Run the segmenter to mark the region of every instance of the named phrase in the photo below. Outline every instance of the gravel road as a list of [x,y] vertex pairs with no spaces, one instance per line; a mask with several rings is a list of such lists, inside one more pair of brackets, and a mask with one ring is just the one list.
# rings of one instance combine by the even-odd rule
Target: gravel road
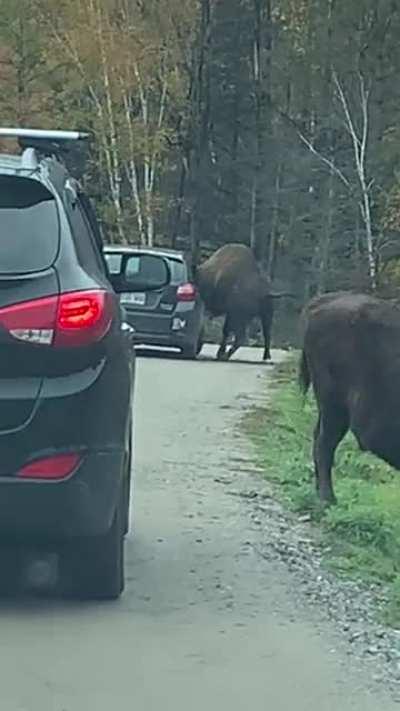
[[3,602],[0,608],[1,642],[0,680],[2,708],[8,711],[204,711],[244,711],[247,707],[274,711],[388,711],[400,707],[385,695],[385,688],[373,685],[371,668],[364,669],[357,656],[349,654],[333,622],[329,623],[311,607],[303,604],[297,590],[297,578],[280,560],[258,554],[268,537],[268,512],[260,524],[242,493],[252,487],[257,477],[251,444],[235,430],[244,410],[261,397],[272,368],[259,363],[260,352],[243,349],[232,363],[217,363],[206,357],[195,363],[169,358],[139,359],[136,407],[137,443],[136,449],[135,534],[127,540],[128,580],[126,593],[118,604],[69,604],[58,601]]

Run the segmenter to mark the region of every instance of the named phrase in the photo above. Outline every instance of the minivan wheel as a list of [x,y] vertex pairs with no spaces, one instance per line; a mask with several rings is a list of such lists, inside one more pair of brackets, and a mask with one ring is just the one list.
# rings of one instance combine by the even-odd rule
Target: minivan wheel
[[116,599],[122,594],[124,587],[124,552],[125,496],[122,496],[115,513],[111,527],[106,534],[83,539],[78,539],[68,545],[65,555],[65,578],[68,592],[81,599],[106,600]]

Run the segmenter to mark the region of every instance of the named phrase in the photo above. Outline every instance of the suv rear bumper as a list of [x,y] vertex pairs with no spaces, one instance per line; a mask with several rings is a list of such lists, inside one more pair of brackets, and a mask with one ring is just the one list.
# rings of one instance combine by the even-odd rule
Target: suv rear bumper
[[108,530],[111,525],[121,486],[124,454],[116,450],[115,451],[91,453],[85,456],[77,471],[68,479],[58,482],[33,481],[29,482],[23,480],[0,478],[0,534],[2,541],[35,541],[58,542],[77,537],[100,535]]
[[[133,337],[134,344],[138,346],[143,345],[176,348],[181,350],[196,344],[202,330],[202,309],[194,303],[180,303],[172,314],[156,314],[149,312],[140,312],[126,308],[126,320],[135,330]],[[180,327],[174,328],[174,320],[182,322]]]
[[191,345],[194,339],[193,335],[191,336],[186,333],[182,333],[180,334],[172,332],[166,335],[157,334],[141,333],[136,332],[134,336],[134,343],[139,349],[141,345],[144,346],[175,348],[181,350]]

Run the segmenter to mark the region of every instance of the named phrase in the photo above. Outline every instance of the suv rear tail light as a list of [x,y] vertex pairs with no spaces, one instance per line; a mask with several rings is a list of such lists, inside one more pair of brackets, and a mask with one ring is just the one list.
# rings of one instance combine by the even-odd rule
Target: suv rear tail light
[[179,286],[177,290],[177,300],[183,302],[193,301],[196,299],[197,291],[195,286],[191,283],[187,283]]
[[26,465],[21,468],[18,473],[18,478],[31,479],[56,480],[64,479],[73,473],[82,459],[82,455],[75,453],[57,455],[37,460]]
[[66,348],[86,345],[101,340],[107,333],[111,325],[113,314],[113,298],[111,294],[102,290],[91,290],[79,292],[71,292],[21,303],[0,309],[0,327],[6,329],[11,336],[18,340],[39,345],[52,345]]
[[94,291],[75,292],[63,294],[59,297],[55,337],[54,341],[55,345],[64,347],[84,345],[101,340],[106,335],[110,328],[113,315],[113,297],[109,292],[98,290]]

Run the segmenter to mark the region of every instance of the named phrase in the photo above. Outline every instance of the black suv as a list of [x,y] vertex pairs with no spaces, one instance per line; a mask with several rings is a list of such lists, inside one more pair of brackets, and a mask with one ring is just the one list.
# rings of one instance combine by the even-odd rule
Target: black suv
[[[131,282],[131,288],[121,289],[121,304],[125,310],[128,323],[135,329],[135,342],[139,345],[174,348],[179,350],[185,358],[195,358],[200,353],[203,343],[204,319],[204,306],[196,288],[191,279],[190,269],[183,253],[175,250],[152,248],[140,248],[120,246],[106,246],[104,252],[110,274],[117,280],[121,272],[126,272],[126,264],[129,259]],[[167,261],[170,273],[169,283],[162,288],[148,293],[138,291],[135,280],[145,273],[148,279],[157,278],[158,268],[156,259],[162,265],[163,259]],[[154,259],[149,262],[149,256]]]
[[[70,593],[89,598],[118,598],[124,586],[123,541],[128,528],[132,440],[132,403],[134,364],[131,328],[123,322],[119,299],[111,284],[103,254],[100,230],[88,199],[60,158],[66,145],[83,137],[79,133],[0,129],[0,136],[17,137],[23,150],[21,155],[0,154],[0,537],[2,553],[26,554],[28,545],[40,555],[57,557],[60,580]],[[159,282],[150,286],[159,287],[170,279],[166,263]]]

